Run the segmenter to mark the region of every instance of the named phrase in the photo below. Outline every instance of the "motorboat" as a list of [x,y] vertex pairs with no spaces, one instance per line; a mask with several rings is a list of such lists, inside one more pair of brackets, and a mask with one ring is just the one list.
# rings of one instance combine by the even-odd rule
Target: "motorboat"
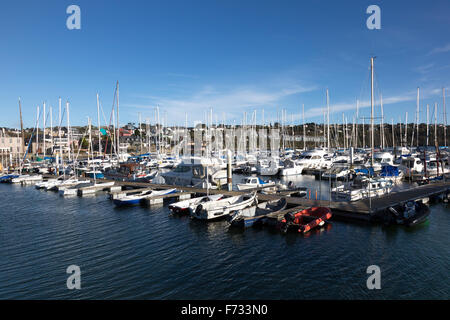
[[334,180],[339,179],[347,179],[351,171],[349,167],[346,165],[339,165],[336,163],[334,163],[331,168],[326,171],[321,175],[322,179],[330,179]]
[[298,166],[303,166],[303,170],[308,169],[316,169],[331,168],[332,162],[328,155],[327,151],[322,149],[315,149],[313,150],[309,150],[302,153],[299,157],[296,162]]
[[267,216],[269,214],[273,213],[277,213],[285,209],[287,205],[287,200],[284,198],[278,200],[263,202],[253,206],[244,209],[236,210],[228,216],[228,221],[232,227],[247,228],[257,224],[263,223],[263,221]]
[[426,221],[430,213],[430,209],[427,205],[420,201],[408,201],[406,204],[393,207],[391,207],[388,209],[391,214],[393,219],[388,220],[388,222],[396,221],[395,223],[411,227],[422,223]]
[[42,175],[20,175],[20,176],[11,180],[11,183],[16,184],[20,183],[25,184],[29,184],[27,183],[33,184],[31,183],[36,183],[43,180],[43,179]]
[[48,184],[45,188],[46,191],[52,190],[50,191],[57,190],[62,190],[69,187],[79,184],[85,184],[90,183],[90,180],[80,180],[76,178],[68,178],[70,179],[62,180],[58,180],[51,184]]
[[214,194],[212,195],[202,196],[177,202],[169,205],[168,207],[173,213],[180,214],[184,213],[189,214],[192,212],[196,211],[197,206],[203,203],[213,201],[217,201],[223,198],[223,194]]
[[89,182],[79,182],[74,185],[67,186],[62,188],[58,188],[58,192],[60,196],[75,196],[78,194],[78,190],[79,188],[93,186],[94,184],[94,182]]
[[184,159],[176,168],[170,171],[161,173],[160,175],[164,180],[166,184],[184,186],[193,186],[201,184],[206,180],[216,185],[225,185],[227,182],[227,171],[223,169],[221,163],[215,160],[215,158],[194,157],[190,157]]
[[36,183],[35,186],[36,189],[43,189],[47,188],[47,186],[55,184],[58,180],[57,178],[51,178],[53,179],[48,179],[48,180]]
[[[391,167],[394,163],[394,157],[391,153],[387,152],[374,152],[373,158],[374,162],[372,167],[373,167],[375,171],[380,171],[384,165],[391,165]],[[368,166],[371,163],[367,163]],[[369,158],[369,162],[371,161]]]
[[277,158],[271,157],[273,158],[266,158],[258,160],[258,162],[256,166],[257,172],[259,175],[266,176],[273,176],[278,174],[280,168],[279,161]]
[[216,201],[210,201],[201,204],[197,206],[196,210],[191,213],[191,216],[194,218],[204,220],[211,220],[216,219],[227,216],[232,212],[246,208],[252,205],[257,203],[256,193],[251,194],[247,194],[229,197]]
[[176,188],[171,188],[173,189],[157,190],[148,190],[135,194],[129,195],[114,199],[113,203],[117,206],[129,206],[141,204],[144,200],[152,198],[157,196],[161,196],[170,194],[178,192]]
[[342,184],[342,185],[332,188],[331,192],[335,198],[339,201],[353,201],[380,196],[390,193],[394,185],[392,181],[387,179],[379,178],[370,178],[363,176],[359,176],[351,182]]
[[265,181],[259,177],[247,177],[249,178],[244,178],[241,183],[239,183],[236,185],[239,191],[244,190],[265,187],[275,186],[275,182],[270,180],[266,181]]
[[284,167],[279,170],[279,172],[280,176],[284,176],[297,175],[302,174],[304,166],[299,164],[294,160],[289,159],[284,161]]
[[403,156],[400,158],[398,168],[403,172],[405,176],[410,176],[411,174],[422,173],[424,169],[423,161],[418,157],[416,157],[409,155],[411,156]]
[[391,181],[395,184],[399,183],[403,178],[404,176],[404,172],[400,170],[399,169],[399,168],[395,166],[394,166],[387,165],[383,166],[378,176]]

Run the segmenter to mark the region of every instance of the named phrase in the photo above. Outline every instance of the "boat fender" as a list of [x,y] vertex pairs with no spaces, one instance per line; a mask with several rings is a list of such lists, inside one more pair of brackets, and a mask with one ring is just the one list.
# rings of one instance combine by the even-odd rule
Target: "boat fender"
[[389,207],[389,211],[393,213],[394,215],[398,217],[399,215],[398,211],[393,208],[394,207]]

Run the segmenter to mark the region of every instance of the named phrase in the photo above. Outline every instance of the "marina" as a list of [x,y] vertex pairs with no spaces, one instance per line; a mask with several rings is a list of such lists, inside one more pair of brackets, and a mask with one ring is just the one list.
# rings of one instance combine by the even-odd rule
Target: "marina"
[[[448,117],[450,43],[444,37],[450,14],[449,0],[410,3],[386,2],[371,5],[354,0],[346,2],[245,1],[155,2],[129,0],[105,4],[86,1],[79,4],[10,2],[3,10],[4,36],[2,91],[0,107],[0,300],[179,300],[162,311],[169,319],[193,316],[281,318],[279,310],[316,310],[295,300],[321,300],[333,310],[331,300],[450,300],[449,256],[450,200],[450,128]],[[277,310],[268,300],[284,300]]]

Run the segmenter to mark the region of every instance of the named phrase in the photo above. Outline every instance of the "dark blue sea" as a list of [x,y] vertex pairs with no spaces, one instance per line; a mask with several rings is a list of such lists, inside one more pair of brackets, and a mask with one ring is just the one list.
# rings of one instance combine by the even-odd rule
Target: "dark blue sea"
[[[450,299],[450,293],[450,208],[445,204],[432,205],[430,218],[425,224],[415,227],[373,225],[365,223],[334,221],[326,228],[314,231],[307,235],[291,234],[284,235],[268,227],[252,228],[245,231],[230,230],[226,221],[208,223],[170,215],[167,206],[116,208],[106,193],[91,197],[62,198],[56,193],[37,190],[32,186],[24,187],[0,183],[0,299]],[[69,265],[78,265],[81,271],[81,290],[69,290],[65,284],[70,275],[65,272]],[[381,271],[381,290],[367,289],[367,268],[371,265],[378,265]],[[316,190],[320,183],[306,176],[300,183]]]

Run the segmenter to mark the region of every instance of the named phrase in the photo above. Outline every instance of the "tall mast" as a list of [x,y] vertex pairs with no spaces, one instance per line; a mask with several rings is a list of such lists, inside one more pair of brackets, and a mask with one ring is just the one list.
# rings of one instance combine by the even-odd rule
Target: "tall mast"
[[21,104],[21,100],[19,96],[19,110],[20,118],[21,134],[21,148],[24,153],[25,153],[24,135],[23,124],[22,115]]
[[363,147],[364,148],[366,148],[365,137],[365,119],[363,116],[362,131]]
[[434,140],[436,148],[438,146],[437,131],[437,103],[435,103],[435,125]]
[[102,154],[101,135],[100,129],[101,129],[100,115],[99,108],[99,95],[97,92],[96,96],[97,100],[97,107],[98,125],[98,147],[99,155],[101,158]]
[[404,137],[405,142],[405,146],[406,148],[408,144],[406,143],[408,142],[407,139],[408,124],[407,121],[408,116],[408,112],[406,112],[405,117],[405,139]]
[[46,123],[46,105],[44,101],[43,106],[43,155],[45,159],[46,153],[46,141],[45,137]]
[[142,155],[143,151],[143,147],[142,134],[142,119],[140,111],[139,113],[139,128],[140,144],[140,152]]
[[62,117],[61,110],[61,97],[59,97],[59,116],[58,131],[59,143],[60,151],[59,151],[61,159],[61,164],[64,171],[63,162],[62,143],[61,138],[61,126],[62,122],[61,115]]
[[327,111],[327,143],[328,153],[330,150],[330,127],[329,116],[330,112],[329,105],[329,92],[327,87],[326,93]]
[[66,111],[67,117],[66,115],[67,121],[67,136],[68,142],[67,140],[68,150],[68,159],[70,162],[71,158],[71,138],[70,121],[69,104],[68,100],[66,103]]
[[426,145],[428,148],[429,144],[429,104],[427,104],[426,111],[427,116],[426,133]]
[[39,155],[39,121],[40,115],[39,106],[37,106],[37,113],[36,130],[36,155]]
[[372,167],[374,163],[374,59],[375,58],[371,57],[371,163]]
[[356,120],[355,133],[355,148],[359,147],[358,146],[358,125],[359,109],[359,101],[357,98],[356,105],[356,118],[355,122]]
[[445,88],[442,88],[443,94],[443,103],[444,119],[444,146],[447,147],[446,139],[446,135],[447,119],[446,111],[445,94]]
[[394,150],[395,147],[395,136],[394,125],[393,118],[391,119],[392,123],[392,146]]
[[[342,128],[343,136],[342,134],[343,138],[343,147],[345,151],[346,148],[346,133],[345,120],[345,116],[343,111],[342,116]],[[338,130],[336,130],[336,135],[338,132]]]
[[119,83],[118,80],[116,84],[117,96],[117,105],[116,116],[117,126],[116,124],[117,135],[116,139],[117,143],[117,149],[118,159],[120,162],[120,148],[119,150],[120,142],[120,135],[119,116]]
[[380,95],[381,113],[380,133],[380,144],[382,151],[384,148],[384,117],[383,102],[382,95]]
[[52,106],[50,106],[50,111],[49,109],[50,115],[50,143],[51,153],[53,157],[53,121],[52,110]]
[[306,150],[306,140],[305,140],[306,138],[305,123],[304,106],[304,103],[302,106],[303,125],[303,140],[304,144],[303,145],[303,149]]
[[326,137],[326,112],[324,108],[323,113],[323,146],[325,149]]
[[417,140],[416,138],[417,143],[416,147],[420,146],[419,145],[419,115],[420,111],[419,100],[420,90],[418,86],[417,91],[417,103],[416,118],[417,136]]

